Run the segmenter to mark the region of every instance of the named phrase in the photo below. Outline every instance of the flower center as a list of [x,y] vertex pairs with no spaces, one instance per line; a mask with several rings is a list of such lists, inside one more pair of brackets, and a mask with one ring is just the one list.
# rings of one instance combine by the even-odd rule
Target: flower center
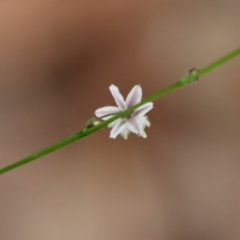
[[126,119],[130,119],[132,117],[132,113],[133,112],[129,113],[126,115]]

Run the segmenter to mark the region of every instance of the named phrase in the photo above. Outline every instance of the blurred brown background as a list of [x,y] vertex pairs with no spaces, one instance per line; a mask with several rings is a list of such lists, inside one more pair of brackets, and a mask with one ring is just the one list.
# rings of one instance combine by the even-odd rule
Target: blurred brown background
[[[0,240],[79,240],[196,240],[240,240],[240,109],[239,105],[240,75],[240,57],[204,77],[196,84],[186,87],[155,102],[154,109],[149,115],[152,125],[147,131],[148,136],[146,140],[133,135],[126,142],[121,138],[114,140],[109,139],[109,129],[104,129],[82,140],[32,163],[1,176],[0,181]],[[145,97],[174,82],[193,67],[200,68],[237,47],[240,39],[240,0],[205,0],[201,1],[193,0],[132,0],[112,1],[108,0],[52,1],[1,0],[0,8],[0,167],[4,166],[58,141],[78,131],[99,107],[115,104],[108,89],[110,84],[116,84],[125,96],[135,84],[141,84]]]

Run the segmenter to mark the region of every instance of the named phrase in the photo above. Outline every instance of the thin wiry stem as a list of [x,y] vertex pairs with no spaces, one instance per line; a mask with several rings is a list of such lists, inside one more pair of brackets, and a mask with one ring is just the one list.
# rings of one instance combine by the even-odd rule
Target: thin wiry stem
[[0,170],[0,175],[26,164],[46,155],[63,147],[67,145],[83,138],[99,130],[110,123],[119,118],[127,115],[135,109],[148,102],[151,102],[168,94],[182,87],[195,81],[200,77],[204,75],[226,63],[236,57],[240,55],[240,48],[238,48],[203,68],[200,70],[192,72],[179,80],[173,84],[161,90],[145,99],[139,103],[133,106],[122,112],[115,115],[111,118],[107,120],[101,122],[95,126],[94,124],[86,125],[82,130],[71,136],[55,144],[37,152],[22,159],[1,169]]

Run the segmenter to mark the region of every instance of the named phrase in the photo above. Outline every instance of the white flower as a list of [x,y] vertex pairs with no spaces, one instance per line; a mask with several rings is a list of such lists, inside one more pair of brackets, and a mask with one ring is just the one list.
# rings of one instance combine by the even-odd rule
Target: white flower
[[[124,139],[127,139],[130,132],[132,132],[144,138],[148,137],[147,136],[144,130],[146,126],[149,127],[150,123],[145,115],[149,111],[153,108],[153,102],[148,102],[134,110],[132,113],[118,119],[112,122],[108,126],[112,129],[110,133],[110,138],[115,139],[120,133]],[[109,88],[116,102],[117,106],[108,106],[100,108],[95,111],[95,115],[99,118],[106,120],[112,117],[113,115],[123,111],[134,105],[138,104],[142,98],[142,89],[140,85],[134,86],[128,95],[125,101],[119,90],[115,85],[111,85]]]

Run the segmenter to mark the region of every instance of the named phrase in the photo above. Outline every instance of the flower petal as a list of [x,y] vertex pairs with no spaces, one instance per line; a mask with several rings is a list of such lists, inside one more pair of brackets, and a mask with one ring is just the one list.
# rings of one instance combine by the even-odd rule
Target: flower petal
[[125,140],[127,139],[130,132],[126,127],[122,132],[121,135]]
[[143,116],[153,108],[153,104],[154,103],[151,102],[147,103],[141,106],[134,111],[133,115],[136,116]]
[[142,124],[143,122],[144,128],[145,126],[150,127],[151,123],[150,125],[150,121],[149,121],[147,116],[139,116],[141,117],[138,116],[139,119],[141,119]]
[[133,106],[134,105],[140,102],[142,98],[142,89],[140,85],[135,85],[137,86],[134,86],[128,95],[126,99],[126,103],[127,107]]
[[136,134],[138,134],[140,128],[139,128],[138,124],[135,119],[136,118],[133,118],[129,119],[126,123],[126,127],[127,125],[128,130]]
[[139,133],[140,130],[145,128],[144,122],[141,120],[143,120],[142,117],[134,116],[136,117],[132,117],[132,120],[133,118],[137,127]]
[[117,123],[122,121],[122,119],[120,118],[108,124],[109,129],[110,128],[113,128]]
[[111,85],[109,88],[112,94],[112,95],[114,98],[117,105],[121,110],[125,110],[127,107],[123,97],[119,91],[118,87],[114,85]]
[[[121,112],[121,109],[117,107],[113,106],[105,106],[107,107],[103,107],[96,110],[95,113],[96,116],[101,118],[102,117],[107,115],[111,115],[110,116],[107,116],[107,120],[109,117],[113,117],[111,116],[112,113],[116,113]],[[103,119],[106,120],[106,118]]]
[[125,121],[120,121],[116,124],[115,124],[110,133],[110,138],[111,138],[115,139],[117,136],[118,135],[122,132],[123,132],[126,127],[126,125]]
[[142,136],[143,138],[147,138],[147,135],[144,130],[140,130],[142,131],[139,131],[139,136]]

